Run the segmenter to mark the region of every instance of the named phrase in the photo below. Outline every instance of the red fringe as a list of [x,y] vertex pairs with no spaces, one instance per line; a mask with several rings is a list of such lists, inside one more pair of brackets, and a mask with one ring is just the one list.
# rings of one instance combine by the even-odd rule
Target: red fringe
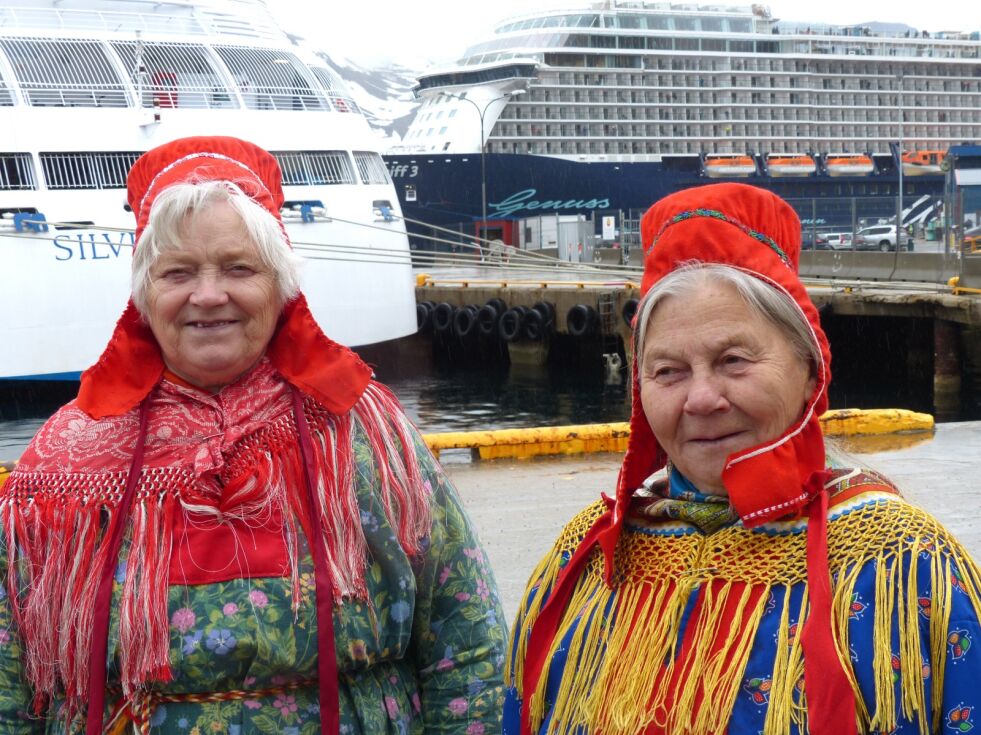
[[[91,474],[14,472],[4,486],[0,501],[0,519],[6,539],[9,565],[6,583],[16,624],[24,643],[26,675],[37,695],[35,707],[40,711],[51,701],[64,697],[67,718],[77,715],[86,702],[89,653],[98,573],[107,552],[105,532],[126,483],[126,472]],[[168,577],[175,513],[192,510],[253,519],[275,510],[285,511],[284,535],[290,555],[294,605],[299,606],[297,519],[307,535],[310,531],[303,495],[303,464],[292,414],[241,441],[213,488],[194,484],[191,472],[168,468],[143,468],[121,558],[126,560],[124,584],[114,594],[114,605],[120,612],[110,632],[118,637],[118,652],[123,694],[128,696],[151,681],[169,681]],[[355,436],[364,434],[375,458],[382,510],[408,555],[418,554],[431,523],[429,496],[416,459],[412,428],[392,393],[374,382],[351,412],[337,417],[308,397],[304,404],[316,448],[319,508],[336,599],[368,598],[365,579],[369,558],[356,493]]]

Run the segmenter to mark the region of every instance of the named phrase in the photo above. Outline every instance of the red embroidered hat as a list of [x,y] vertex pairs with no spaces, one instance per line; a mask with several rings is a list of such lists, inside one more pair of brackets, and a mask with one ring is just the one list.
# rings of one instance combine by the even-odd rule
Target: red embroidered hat
[[[693,188],[669,195],[652,206],[641,219],[641,239],[645,257],[641,294],[684,263],[695,261],[736,267],[790,296],[805,318],[820,357],[815,388],[800,418],[777,438],[729,456],[721,477],[733,506],[747,528],[784,517],[808,514],[808,582],[811,604],[802,635],[811,733],[854,733],[855,724],[853,691],[836,653],[826,546],[827,482],[824,441],[818,417],[828,408],[827,389],[830,379],[830,351],[818,314],[797,274],[801,241],[800,222],[792,207],[769,191],[743,184],[727,183]],[[525,666],[523,692],[533,692],[575,582],[595,545],[604,553],[607,584],[614,584],[614,554],[632,496],[648,476],[664,467],[668,458],[652,432],[641,402],[637,357],[642,346],[635,345],[632,370],[633,398],[628,446],[618,479],[615,497],[607,499],[609,510],[595,522],[560,575],[531,632]],[[531,725],[527,714],[522,718],[525,730]]]
[[[127,179],[128,201],[136,217],[136,247],[145,228],[156,197],[173,184],[232,181],[282,225],[280,210],[284,200],[279,164],[271,154],[251,143],[228,136],[179,138],[149,151],[136,161]],[[328,339],[319,328],[302,294],[285,305],[278,325],[265,354],[283,377],[336,413],[345,413],[360,397],[371,378],[371,370],[352,351]],[[130,300],[98,362],[83,373],[77,404],[93,418],[122,414],[136,406],[160,380],[165,367],[157,341]]]

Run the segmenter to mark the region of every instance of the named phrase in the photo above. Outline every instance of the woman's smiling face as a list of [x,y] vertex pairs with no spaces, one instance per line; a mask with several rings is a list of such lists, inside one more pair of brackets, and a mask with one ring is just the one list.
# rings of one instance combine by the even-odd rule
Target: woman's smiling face
[[779,437],[800,416],[816,385],[808,364],[797,353],[780,328],[750,308],[731,284],[705,279],[684,296],[668,295],[657,306],[650,317],[641,356],[640,378],[642,406],[656,438],[676,468],[704,492],[725,495],[722,474],[728,456]]
[[282,305],[271,269],[264,264],[239,215],[229,203],[220,201],[188,216],[181,230],[180,247],[163,251],[150,269],[150,282],[147,294],[147,321],[160,346],[166,366],[180,377],[199,387],[214,391],[232,382],[251,368],[263,355],[275,329]]

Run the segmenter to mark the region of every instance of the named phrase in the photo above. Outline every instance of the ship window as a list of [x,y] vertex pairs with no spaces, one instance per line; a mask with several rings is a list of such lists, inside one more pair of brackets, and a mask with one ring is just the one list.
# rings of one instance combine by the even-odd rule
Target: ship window
[[300,110],[321,110],[326,108],[326,101],[314,85],[306,68],[294,54],[273,49],[215,46],[215,50],[230,70],[247,108],[253,109]]
[[116,152],[46,153],[42,152],[39,156],[46,186],[50,189],[118,189],[126,187],[127,174],[141,152]]
[[696,30],[695,25],[695,18],[690,16],[673,16],[674,30],[679,30],[692,31]]
[[40,106],[82,107],[128,107],[127,96],[121,79],[117,77],[101,44],[93,41],[21,38],[0,40],[0,45],[7,54],[16,78],[24,93],[29,104]]
[[37,188],[30,153],[0,153],[0,190],[32,190]]
[[282,171],[284,185],[312,185],[355,184],[356,180],[350,158],[344,150],[327,151],[279,152],[272,152]]
[[239,106],[221,75],[213,66],[204,46],[166,43],[140,45],[134,42],[113,42],[112,46],[122,60],[134,87],[142,90],[141,106],[167,108],[230,108]]
[[4,77],[0,69],[0,106],[12,106],[14,102],[12,93],[8,83]]
[[359,107],[346,91],[344,86],[331,71],[324,67],[312,66],[310,68],[316,79],[324,89],[333,107],[336,111],[345,113],[349,112],[360,113]]
[[391,182],[387,169],[381,157],[378,153],[369,151],[353,151],[354,158],[361,181],[365,184],[387,184]]

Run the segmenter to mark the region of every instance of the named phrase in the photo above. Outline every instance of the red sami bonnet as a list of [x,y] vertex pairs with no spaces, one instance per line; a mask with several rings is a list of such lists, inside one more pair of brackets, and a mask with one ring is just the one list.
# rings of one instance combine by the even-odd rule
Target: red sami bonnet
[[[722,479],[734,508],[747,528],[788,516],[808,515],[808,582],[811,606],[802,636],[805,656],[805,679],[812,735],[855,732],[854,699],[852,688],[835,651],[826,543],[827,494],[824,440],[818,418],[828,407],[827,388],[830,381],[830,349],[816,310],[797,274],[802,233],[796,213],[786,202],[770,192],[743,184],[727,183],[694,188],[669,195],[652,206],[641,219],[641,239],[644,252],[644,273],[640,292],[645,295],[655,283],[682,264],[694,261],[732,266],[762,280],[789,296],[805,317],[822,362],[817,367],[816,386],[801,417],[778,438],[728,457]],[[607,498],[609,509],[594,523],[563,572],[531,631],[522,690],[533,693],[567,602],[592,548],[599,545],[605,558],[607,584],[612,585],[614,553],[633,494],[651,474],[666,466],[667,457],[652,431],[641,404],[635,344],[632,372],[633,394],[630,435],[614,498]]]
[[[256,145],[233,137],[202,136],[178,139],[151,150],[138,159],[128,175],[128,202],[137,219],[136,247],[147,224],[153,203],[162,191],[175,184],[214,181],[232,181],[281,223],[280,210],[284,201],[279,164],[273,156]],[[271,364],[287,381],[340,415],[356,404],[371,379],[371,370],[355,353],[329,340],[319,328],[302,294],[284,306],[279,325],[265,352]],[[103,354],[82,376],[77,405],[93,418],[122,414],[136,406],[159,381],[165,369],[160,349],[148,327],[130,300]]]

